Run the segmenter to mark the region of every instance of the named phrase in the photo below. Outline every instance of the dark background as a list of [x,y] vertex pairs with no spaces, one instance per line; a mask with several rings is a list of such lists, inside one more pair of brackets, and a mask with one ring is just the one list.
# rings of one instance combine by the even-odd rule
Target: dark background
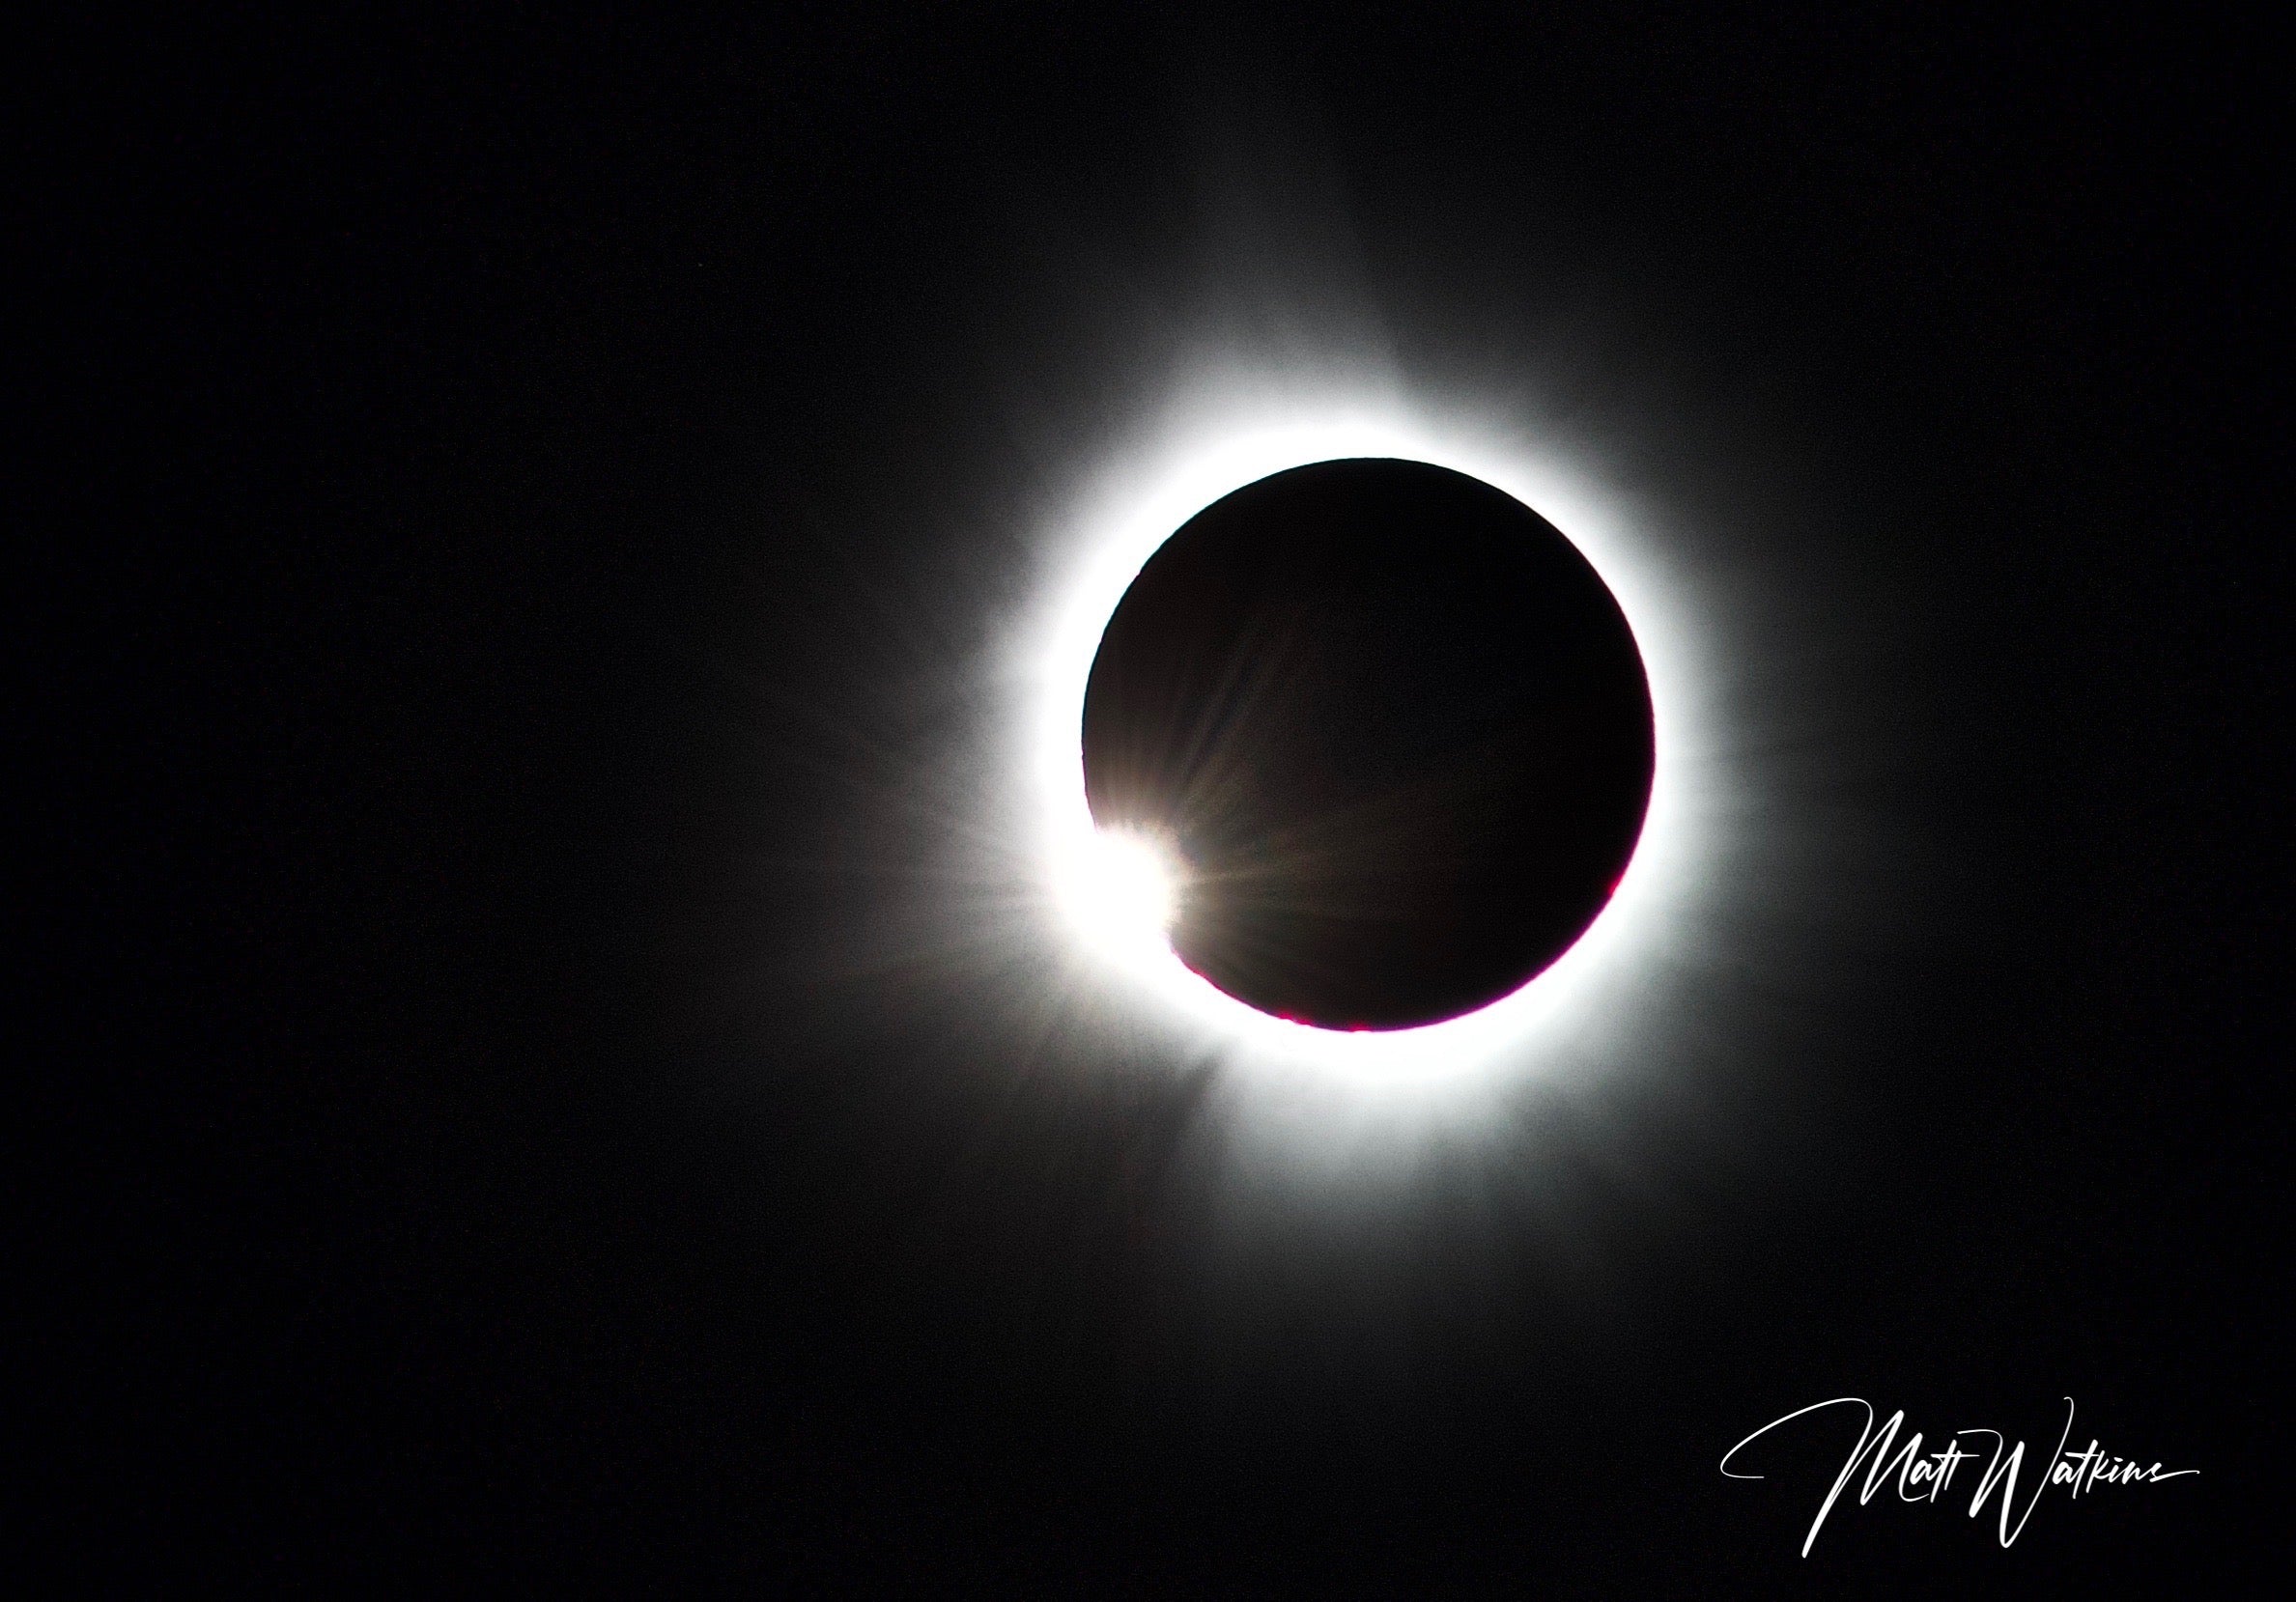
[[[1687,1594],[2085,1585],[2113,1595],[2245,1556],[2253,1544],[2280,1216],[2263,1092],[2277,1075],[2282,858],[2262,772],[2281,697],[2265,632],[2283,531],[2270,485],[2278,142],[2254,41],[2192,7],[1974,29],[1941,15],[1391,10],[821,9],[735,16],[261,17],[157,30],[91,18],[20,52],[21,341],[41,378],[19,392],[19,758],[31,1159],[18,1170],[36,1549],[90,1590],[249,1583],[934,1591],[965,1578],[1058,1591]],[[1737,532],[1708,560],[1834,603],[1846,783],[1910,895],[1876,902],[1888,938],[1824,958],[1777,1010],[1781,1082],[1705,1145],[1622,1136],[1630,1160],[1573,1182],[1601,1298],[1562,1289],[1531,1224],[1431,1201],[1300,1225],[1289,1272],[1240,1291],[1189,1244],[1203,1073],[1009,1072],[1093,1054],[1026,1044],[1028,962],[868,934],[937,908],[912,817],[963,806],[917,788],[978,724],[953,662],[1028,584],[983,375],[1055,411],[1120,408],[1172,285],[1201,280],[1202,174],[1270,145],[1334,193],[1376,298],[1473,345],[1475,307],[1549,301],[1585,317],[1578,382],[1615,355],[1720,434],[1745,420],[1800,546]],[[1944,1509],[1848,1508],[1796,1560],[1831,1448],[1758,1486],[1718,1476],[1720,1451],[1771,1417],[1835,1393],[2052,1442],[2068,1392],[2108,1446],[2203,1475],[2044,1508],[2012,1552]]]

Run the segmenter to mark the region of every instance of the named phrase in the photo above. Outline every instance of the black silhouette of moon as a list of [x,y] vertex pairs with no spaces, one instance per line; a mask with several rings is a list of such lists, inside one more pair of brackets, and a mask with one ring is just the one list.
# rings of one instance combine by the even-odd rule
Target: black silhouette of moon
[[1533,510],[1487,483],[1424,462],[1362,458],[1293,467],[1237,490],[1190,519],[1146,564],[1110,618],[1086,685],[1082,740],[1087,797],[1096,826],[1154,835],[1183,865],[1170,937],[1179,958],[1218,989],[1261,1011],[1323,1028],[1388,1030],[1472,1013],[1521,987],[1579,940],[1614,892],[1640,836],[1654,772],[1653,710],[1641,655],[1616,600],[1578,549]]

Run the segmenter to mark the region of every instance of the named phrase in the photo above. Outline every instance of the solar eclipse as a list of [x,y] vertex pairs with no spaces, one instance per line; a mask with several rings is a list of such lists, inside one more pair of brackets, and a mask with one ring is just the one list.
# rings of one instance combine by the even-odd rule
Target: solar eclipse
[[[1254,8],[775,8],[574,28],[520,15],[379,35],[228,27],[200,50],[62,36],[52,203],[36,208],[58,372],[40,419],[26,730],[38,1076],[35,1278],[43,1529],[141,1593],[174,1574],[516,1573],[528,1588],[897,1592],[949,1574],[1014,1590],[1774,1592],[1850,1441],[1715,1472],[1746,1430],[1829,1394],[1932,1398],[2046,1447],[2072,1397],[2203,1477],[2036,1529],[2030,1567],[2201,1591],[2207,1553],[2240,1549],[2211,1485],[2256,1411],[2216,1395],[2248,1328],[2275,993],[2273,503],[2249,486],[2273,442],[2258,340],[2279,293],[2253,221],[2270,112],[2220,21],[1928,30],[1886,16],[1610,18],[1598,7],[1252,15]],[[1832,1574],[1950,1584],[1995,1541],[1877,1507],[1810,1554]]]
[[1552,525],[1505,492],[1452,469],[1400,459],[1354,459],[1298,466],[1238,489],[1192,518],[1145,566],[1108,624],[1088,681],[1081,723],[1086,794],[1097,827],[1120,836],[1109,860],[1137,867],[1112,873],[1100,895],[1133,902],[1168,927],[1175,953],[1213,987],[1261,1012],[1326,1029],[1408,1029],[1473,1012],[1522,986],[1570,946],[1600,913],[1630,857],[1649,798],[1653,752],[1649,689],[1627,620],[1590,565]]
[[[1367,385],[1355,396],[1214,397],[1063,511],[1027,643],[1023,772],[1036,806],[1039,882],[1107,1004],[1233,1065],[1331,1073],[1385,1100],[1608,1057],[1631,1039],[1647,1050],[1674,1026],[1671,982],[1735,882],[1719,860],[1743,777],[1715,744],[1714,635],[1691,576],[1674,571],[1634,517],[1635,502],[1530,437]],[[1217,688],[1227,670],[1294,679],[1289,711],[1262,697],[1246,719]],[[1575,823],[1554,784],[1576,762],[1584,766]],[[1187,717],[1223,731],[1188,758]],[[1579,704],[1577,728],[1557,717],[1557,697]],[[1262,576],[1228,594],[1238,561]]]

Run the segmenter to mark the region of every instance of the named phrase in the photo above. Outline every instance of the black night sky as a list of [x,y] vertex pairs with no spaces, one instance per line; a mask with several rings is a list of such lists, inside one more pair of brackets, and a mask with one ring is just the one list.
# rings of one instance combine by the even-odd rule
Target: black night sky
[[[1943,12],[1500,7],[777,7],[71,20],[18,50],[18,862],[29,1152],[16,1168],[28,1558],[78,1594],[211,1590],[1140,1595],[2218,1594],[2262,1541],[2277,1300],[2285,829],[2264,772],[2279,728],[2280,165],[2264,46],[2193,5],[1976,26]],[[1700,649],[1644,639],[1660,723],[1687,705],[1717,766],[1694,896],[1559,1064],[1380,1112],[1195,1045],[1105,981],[1044,913],[1012,801],[1017,671],[1063,548],[1171,442],[1372,393],[1536,455],[1649,555]],[[1998,1427],[2046,1461],[2073,1396],[2077,1439],[2199,1476],[2049,1497],[2006,1552],[1965,1504],[1842,1503],[1807,1560],[1796,1554],[1856,1425],[1783,1433],[1758,1482],[1717,1472],[1739,1438],[1805,1404],[1862,1395],[1930,1436]]]

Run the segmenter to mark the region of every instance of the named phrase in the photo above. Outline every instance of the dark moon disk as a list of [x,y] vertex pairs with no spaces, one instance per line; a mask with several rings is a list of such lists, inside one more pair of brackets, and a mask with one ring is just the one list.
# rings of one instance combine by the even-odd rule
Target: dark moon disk
[[1088,681],[1082,720],[1087,797],[1096,825],[1156,835],[1184,864],[1171,937],[1178,956],[1211,984],[1262,1012],[1334,1029],[1396,1029],[1476,1011],[1522,986],[1578,940],[1615,890],[1642,829],[1654,770],[1653,710],[1640,654],[1615,599],[1578,550],[1537,513],[1489,485],[1428,463],[1362,458],[1278,472],[1227,495],[1190,520],[1146,563],[1108,623]]

